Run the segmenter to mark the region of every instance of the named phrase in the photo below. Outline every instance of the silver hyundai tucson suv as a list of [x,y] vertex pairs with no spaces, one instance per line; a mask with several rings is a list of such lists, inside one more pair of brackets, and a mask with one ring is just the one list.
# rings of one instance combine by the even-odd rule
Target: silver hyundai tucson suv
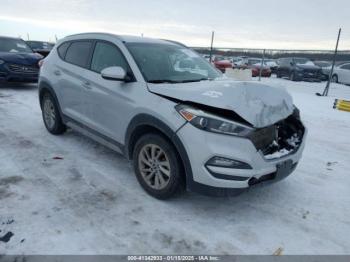
[[233,81],[223,75],[198,54],[182,44],[173,41],[127,36],[121,36],[103,33],[86,33],[69,36],[59,41],[41,66],[39,81],[39,96],[44,124],[49,132],[56,135],[64,133],[67,127],[75,130],[123,154],[132,161],[137,178],[143,189],[156,198],[167,199],[183,188],[204,194],[224,196],[235,195],[256,184],[277,181],[286,177],[295,169],[301,157],[305,142],[306,130],[300,119],[299,111],[293,104],[291,96],[282,88],[273,87],[254,82]]

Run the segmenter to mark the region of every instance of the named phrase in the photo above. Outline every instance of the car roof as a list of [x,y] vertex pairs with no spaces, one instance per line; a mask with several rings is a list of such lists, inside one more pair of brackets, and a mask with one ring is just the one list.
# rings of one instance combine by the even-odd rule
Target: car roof
[[16,37],[1,36],[0,36],[0,39],[6,39],[19,40],[24,40],[22,38]]
[[125,43],[152,43],[165,44],[169,44],[185,46],[181,43],[169,40],[144,37],[128,35],[119,35],[108,33],[93,32],[91,33],[83,33],[71,35],[68,36],[61,40],[69,39],[72,40],[78,39],[77,40],[81,37],[86,38],[96,38],[108,36],[119,40]]
[[304,59],[311,60],[309,58],[305,57],[283,57],[281,58],[290,59]]
[[53,44],[55,43],[47,41],[33,40],[27,40],[24,42],[38,43],[46,43]]

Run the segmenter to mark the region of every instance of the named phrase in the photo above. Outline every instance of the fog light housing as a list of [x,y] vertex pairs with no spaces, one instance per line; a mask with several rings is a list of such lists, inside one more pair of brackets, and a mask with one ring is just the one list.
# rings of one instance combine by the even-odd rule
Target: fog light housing
[[207,161],[206,166],[211,166],[227,168],[244,169],[252,169],[252,167],[248,164],[244,162],[237,160],[230,159],[216,156]]

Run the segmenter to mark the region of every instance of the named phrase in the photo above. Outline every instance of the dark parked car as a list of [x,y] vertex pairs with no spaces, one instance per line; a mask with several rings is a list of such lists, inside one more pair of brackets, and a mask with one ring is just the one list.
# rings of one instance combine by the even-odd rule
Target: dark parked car
[[328,61],[314,61],[314,64],[320,67],[321,67],[321,71],[323,76],[323,80],[328,80],[332,65],[332,63]]
[[39,41],[26,41],[29,46],[30,46],[33,51],[42,55],[45,57],[48,55],[54,46],[54,43]]
[[3,37],[0,36],[0,81],[15,82],[37,82],[38,78],[39,71],[39,67],[38,63],[43,57],[39,54],[34,53],[32,49],[28,46],[26,42],[21,39],[17,38]]
[[284,77],[288,77],[291,81],[314,81],[318,82],[322,81],[323,77],[322,70],[321,72],[321,67],[317,66],[310,60],[306,58],[301,58],[292,57],[288,58],[280,58],[278,62],[279,65],[276,73],[278,78]]

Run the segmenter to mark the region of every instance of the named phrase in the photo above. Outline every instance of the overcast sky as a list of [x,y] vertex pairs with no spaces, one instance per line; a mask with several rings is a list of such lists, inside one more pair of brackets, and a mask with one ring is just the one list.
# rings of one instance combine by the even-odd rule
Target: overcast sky
[[26,40],[28,32],[30,39],[47,40],[54,40],[56,35],[60,38],[70,34],[81,32],[101,31],[122,34],[141,35],[159,38],[165,38],[179,41],[191,46],[208,46],[210,42],[211,31],[214,30],[216,34],[214,46],[221,47],[308,49],[334,49],[338,27],[344,28],[339,49],[350,49],[350,0],[218,0],[89,0],[1,0],[0,17],[0,35],[20,36]]

